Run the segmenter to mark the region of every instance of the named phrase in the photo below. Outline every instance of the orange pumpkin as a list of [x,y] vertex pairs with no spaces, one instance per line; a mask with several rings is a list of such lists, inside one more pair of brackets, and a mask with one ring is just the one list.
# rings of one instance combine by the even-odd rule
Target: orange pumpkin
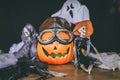
[[[70,62],[72,60],[74,52],[73,47],[74,47],[73,42],[73,41],[72,39],[69,43],[65,44],[62,43],[58,41],[61,40],[59,39],[64,39],[63,42],[67,40],[69,40],[70,36],[69,34],[71,33],[68,32],[70,28],[70,24],[65,20],[63,18],[57,17],[51,17],[47,19],[46,19],[40,27],[39,30],[41,35],[42,32],[42,37],[40,34],[38,37],[39,42],[37,44],[37,51],[38,57],[41,61],[46,62],[49,64],[64,64]],[[48,41],[46,40],[50,41],[51,41],[51,39],[53,35],[57,35],[57,37],[59,40],[55,40],[50,43],[46,44],[42,44],[42,43]],[[62,30],[57,33],[52,33],[55,31],[58,30]],[[47,31],[45,33],[45,30],[49,30]],[[39,40],[42,39],[42,41]],[[52,30],[54,31],[49,31]],[[56,29],[57,28],[59,29]],[[62,38],[59,38],[60,37]],[[50,40],[49,39],[50,37]]]

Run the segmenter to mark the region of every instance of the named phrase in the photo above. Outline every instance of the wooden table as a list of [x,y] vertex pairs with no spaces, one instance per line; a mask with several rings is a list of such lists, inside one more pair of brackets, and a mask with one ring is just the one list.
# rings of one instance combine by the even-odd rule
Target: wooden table
[[[60,72],[69,74],[65,77],[55,77],[47,79],[48,80],[120,80],[120,71],[119,70],[113,71],[109,70],[105,70],[97,68],[93,68],[93,69],[90,75],[82,70],[80,69],[76,69],[73,64],[74,63],[67,63],[69,64],[59,65],[49,65],[48,71],[49,70]],[[36,80],[34,79],[38,77],[38,75],[31,75],[25,78],[22,79],[24,80]]]

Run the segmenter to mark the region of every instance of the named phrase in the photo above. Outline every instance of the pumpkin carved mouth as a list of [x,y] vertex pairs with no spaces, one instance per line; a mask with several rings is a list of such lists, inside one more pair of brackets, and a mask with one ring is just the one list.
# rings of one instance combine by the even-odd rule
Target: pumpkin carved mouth
[[68,48],[66,53],[62,54],[60,53],[56,54],[54,53],[48,54],[48,53],[42,46],[42,49],[44,52],[46,56],[51,56],[52,58],[56,58],[57,56],[60,57],[64,57],[64,56],[69,54],[70,48]]

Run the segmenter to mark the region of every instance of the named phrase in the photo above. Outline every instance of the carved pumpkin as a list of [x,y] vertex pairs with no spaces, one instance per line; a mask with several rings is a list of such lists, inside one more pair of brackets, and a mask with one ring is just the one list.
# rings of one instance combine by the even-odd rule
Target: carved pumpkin
[[49,18],[43,22],[43,23],[40,27],[39,29],[40,33],[40,35],[38,37],[39,43],[38,41],[37,48],[37,52],[38,56],[41,61],[46,62],[49,64],[64,64],[70,62],[72,60],[74,52],[73,47],[74,47],[73,42],[73,37],[70,31],[69,32],[70,28],[70,24],[67,21],[62,18],[58,17],[51,17]]

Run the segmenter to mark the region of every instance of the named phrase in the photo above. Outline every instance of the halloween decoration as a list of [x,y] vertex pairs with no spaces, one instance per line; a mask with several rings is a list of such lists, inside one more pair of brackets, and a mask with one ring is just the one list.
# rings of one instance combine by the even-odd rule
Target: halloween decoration
[[[75,63],[74,61],[75,67],[80,68],[81,67],[90,74],[92,67],[91,62],[89,61],[91,61],[89,57],[88,56],[87,47],[88,49],[87,45],[87,41],[88,41],[90,40],[86,37],[89,37],[93,32],[92,23],[88,20],[80,22],[79,22],[77,26],[75,27],[73,31],[75,34],[76,35],[77,35],[74,41],[76,51],[75,52]],[[85,66],[85,68],[82,67]],[[87,69],[88,67],[88,71]]]
[[[76,25],[74,26],[73,27],[72,29],[75,29],[73,28],[76,27],[79,22],[87,20],[90,20],[89,14],[89,10],[88,10],[87,6],[86,6],[82,4],[77,0],[67,0],[63,5],[61,9],[52,15],[52,18],[54,16],[58,16],[64,18],[70,23]],[[90,48],[90,36],[88,36],[89,41],[88,39],[87,44],[87,51],[89,54]]]
[[[90,57],[94,58],[100,61],[99,59],[101,58],[102,60],[101,60],[101,64],[98,65],[98,64],[96,66],[102,69],[112,70],[115,71],[115,69],[117,69],[118,68],[120,70],[120,57],[119,54],[116,53],[109,54],[109,52],[99,53],[99,56],[97,54],[94,53],[91,53],[89,54]],[[99,57],[101,57],[99,58]]]
[[[84,26],[86,27],[86,33],[88,33],[83,36],[90,36],[93,32],[93,30],[91,22],[87,20],[85,21],[80,22],[79,26],[76,27],[73,31],[72,33],[70,30],[71,26],[69,24],[66,20],[60,17],[51,17],[47,19],[46,19],[40,27],[39,31],[40,31],[38,38],[38,42],[39,40],[37,47],[38,55],[40,60],[47,62],[50,64],[63,64],[68,62],[71,61],[74,52],[73,51],[73,35],[75,38],[74,33],[75,35],[81,35],[82,32],[79,32],[79,34],[77,30],[81,29],[83,25]],[[65,54],[63,53],[67,53],[67,55],[70,50],[72,54],[71,56],[69,55],[64,57]],[[66,27],[67,29],[63,28]],[[72,34],[73,32],[74,34]]]
[[64,18],[70,23],[76,24],[80,22],[85,20],[89,20],[90,19],[89,16],[89,12],[88,8],[84,5],[83,5],[77,0],[66,0],[66,1],[63,5],[61,9],[52,15],[52,17],[57,16]]
[[21,58],[22,57],[30,57],[28,58],[33,57],[37,56],[36,55],[36,43],[37,39],[36,39],[38,34],[37,33],[34,28],[31,24],[27,24],[23,29],[21,37],[22,41],[17,44],[13,44],[10,48],[10,49],[8,53],[1,53],[0,55],[1,59],[0,64],[1,68],[7,67],[13,65],[15,65],[17,61],[17,59]]
[[49,64],[63,64],[67,63],[71,61],[73,57],[73,35],[71,31],[70,30],[70,25],[65,19],[58,17],[49,17],[51,18],[47,18],[40,27],[39,32],[38,41],[39,41],[37,45],[37,50],[39,59],[44,62],[47,62]]
[[83,21],[78,24],[74,29],[73,31],[76,36],[74,40],[74,50],[75,48],[74,53],[74,60],[75,58],[74,64],[76,68],[81,68],[90,74],[91,71],[93,66],[92,63],[92,59],[88,56],[87,47],[88,49],[87,45],[87,41],[90,39],[86,38],[91,35],[93,32],[92,23],[88,20],[84,21]]
[[[89,12],[88,8],[84,5],[83,5],[77,0],[67,0],[63,5],[61,9],[57,12],[52,15],[52,17],[54,16],[58,16],[64,18],[70,23],[75,26],[71,26],[71,30],[72,28],[75,34],[76,35],[80,35],[74,38],[76,38],[78,39],[74,39],[76,40],[80,39],[79,41],[83,41],[81,40],[85,39],[85,37],[89,39],[85,42],[87,43],[86,46],[87,44],[86,48],[87,47],[85,51],[87,52],[85,53],[89,53],[90,51],[90,37],[93,32],[93,27],[91,27],[91,22],[89,22],[90,18],[89,17]],[[79,61],[76,61],[78,57],[77,58],[78,51],[77,53],[75,49],[74,53],[76,53],[73,55],[77,56],[75,57],[75,62],[74,63],[77,68],[77,64],[75,64]],[[77,45],[74,46],[75,47],[74,49],[82,47],[80,46],[75,46]],[[74,41],[74,45],[75,44],[77,43],[75,43],[76,41]],[[82,44],[80,43],[82,42],[78,43],[78,41],[77,44]],[[77,38],[78,37],[82,37],[81,38]],[[86,21],[84,22],[83,22],[82,21]],[[88,23],[87,21],[88,19]],[[81,24],[81,22],[83,23]],[[85,27],[86,26],[88,27]]]
[[[86,45],[88,38],[84,38],[84,39],[80,37],[76,37],[74,41],[75,47],[75,53],[74,57],[75,59],[74,64],[76,68],[81,68],[90,74],[91,71],[93,66],[91,61],[92,61],[90,57],[88,55],[87,50],[86,52],[87,48],[87,43]],[[77,46],[77,47],[76,48],[76,46]]]
[[[45,63],[39,62],[39,64],[38,64],[38,62],[34,60],[31,60],[26,57],[22,57],[18,59],[18,61],[16,62],[16,65],[9,66],[1,69],[0,69],[0,80],[18,80],[18,79],[21,79],[22,77],[28,76],[30,73],[34,72],[32,70],[34,70],[36,72],[37,70],[35,70],[36,69],[36,66],[39,67],[39,69],[47,69],[47,64],[44,64]],[[36,62],[37,62],[37,65],[36,65]],[[33,63],[33,61],[35,62]],[[39,65],[39,66],[37,66],[37,65]],[[11,60],[13,60],[11,59]],[[42,72],[41,73],[42,74]],[[44,74],[44,73],[43,74]]]
[[[82,64],[87,66],[90,65],[91,67],[90,63],[87,65],[80,62],[78,61],[82,61],[80,59],[81,55],[80,54],[82,53],[78,53],[78,51],[76,49],[78,48],[80,50],[82,49],[83,54],[84,54],[88,55],[86,49],[87,51],[86,44],[85,47],[81,47],[85,45],[79,46],[75,44],[82,44],[79,42],[84,42],[83,44],[87,43],[88,38],[78,37],[82,35],[83,37],[90,36],[93,32],[93,30],[91,22],[87,20],[85,21],[80,22],[78,26],[73,29],[73,32],[69,31],[72,29],[70,29],[71,27],[68,22],[64,19],[60,17],[51,17],[47,19],[46,19],[40,27],[39,31],[40,31],[38,38],[38,42],[39,41],[37,45],[38,56],[40,60],[48,63],[49,64],[64,64],[71,61],[72,57],[73,59],[73,54],[75,54],[74,56],[77,56],[75,57],[75,61],[74,63],[76,67],[78,67],[77,65],[81,64],[82,66]],[[83,25],[86,28],[84,33],[83,31]],[[76,39],[80,39],[77,43]],[[73,43],[76,45],[74,47]],[[84,39],[86,39],[85,43],[84,40]],[[74,51],[73,48],[75,49]],[[87,60],[88,61],[89,61],[89,59]],[[65,28],[66,26],[66,30]],[[77,46],[77,48],[75,47]],[[84,59],[85,60],[85,56]],[[85,34],[86,33],[88,34]],[[74,42],[73,41],[74,39]],[[87,53],[84,53],[85,52]],[[87,56],[86,58],[87,59]],[[90,71],[89,72],[90,74]]]
[[49,71],[47,70],[48,66],[48,64],[40,61],[36,58],[34,58],[30,59],[26,57],[21,57],[23,58],[19,58],[17,64],[12,66],[9,66],[5,68],[0,69],[0,80],[17,80],[27,76],[30,74],[36,74],[41,75],[35,80],[46,80],[47,78],[54,77],[62,77],[68,75],[64,73],[53,72],[55,71]]
[[[77,0],[67,0],[63,5],[61,9],[52,15],[52,17],[57,16],[64,18],[70,23],[75,25],[75,26],[71,26],[73,30],[74,28],[75,27],[76,27],[79,22],[87,20],[90,20],[89,14],[89,10],[88,10],[87,6],[86,6],[82,4]],[[90,36],[88,36],[89,41],[88,39],[87,44],[87,51],[89,54],[90,48]]]
[[27,24],[23,29],[21,37],[22,41],[17,44],[13,44],[10,48],[9,53],[12,54],[13,54],[17,57],[15,58],[26,57],[30,57],[28,58],[33,57],[37,56],[36,55],[36,47],[37,37],[38,35],[36,31],[32,25],[31,24]]
[[[93,29],[92,24],[90,20],[84,20],[86,21],[82,21],[77,24],[73,31],[75,35],[77,35],[83,38],[91,36],[93,33]],[[88,39],[89,39],[89,38],[88,37]]]
[[47,78],[54,77],[62,77],[68,75],[64,73],[53,72],[55,71],[49,71],[47,70],[48,66],[48,64],[44,62],[42,62],[37,58],[36,53],[37,55],[36,51],[36,47],[37,35],[38,35],[32,25],[28,24],[23,28],[22,34],[21,36],[22,40],[21,42],[17,44],[13,44],[13,45],[10,49],[9,53],[5,53],[5,54],[0,50],[1,54],[0,52],[0,80],[17,80],[29,75],[29,74],[36,73],[34,74],[38,74],[41,76],[36,80],[46,80]]

